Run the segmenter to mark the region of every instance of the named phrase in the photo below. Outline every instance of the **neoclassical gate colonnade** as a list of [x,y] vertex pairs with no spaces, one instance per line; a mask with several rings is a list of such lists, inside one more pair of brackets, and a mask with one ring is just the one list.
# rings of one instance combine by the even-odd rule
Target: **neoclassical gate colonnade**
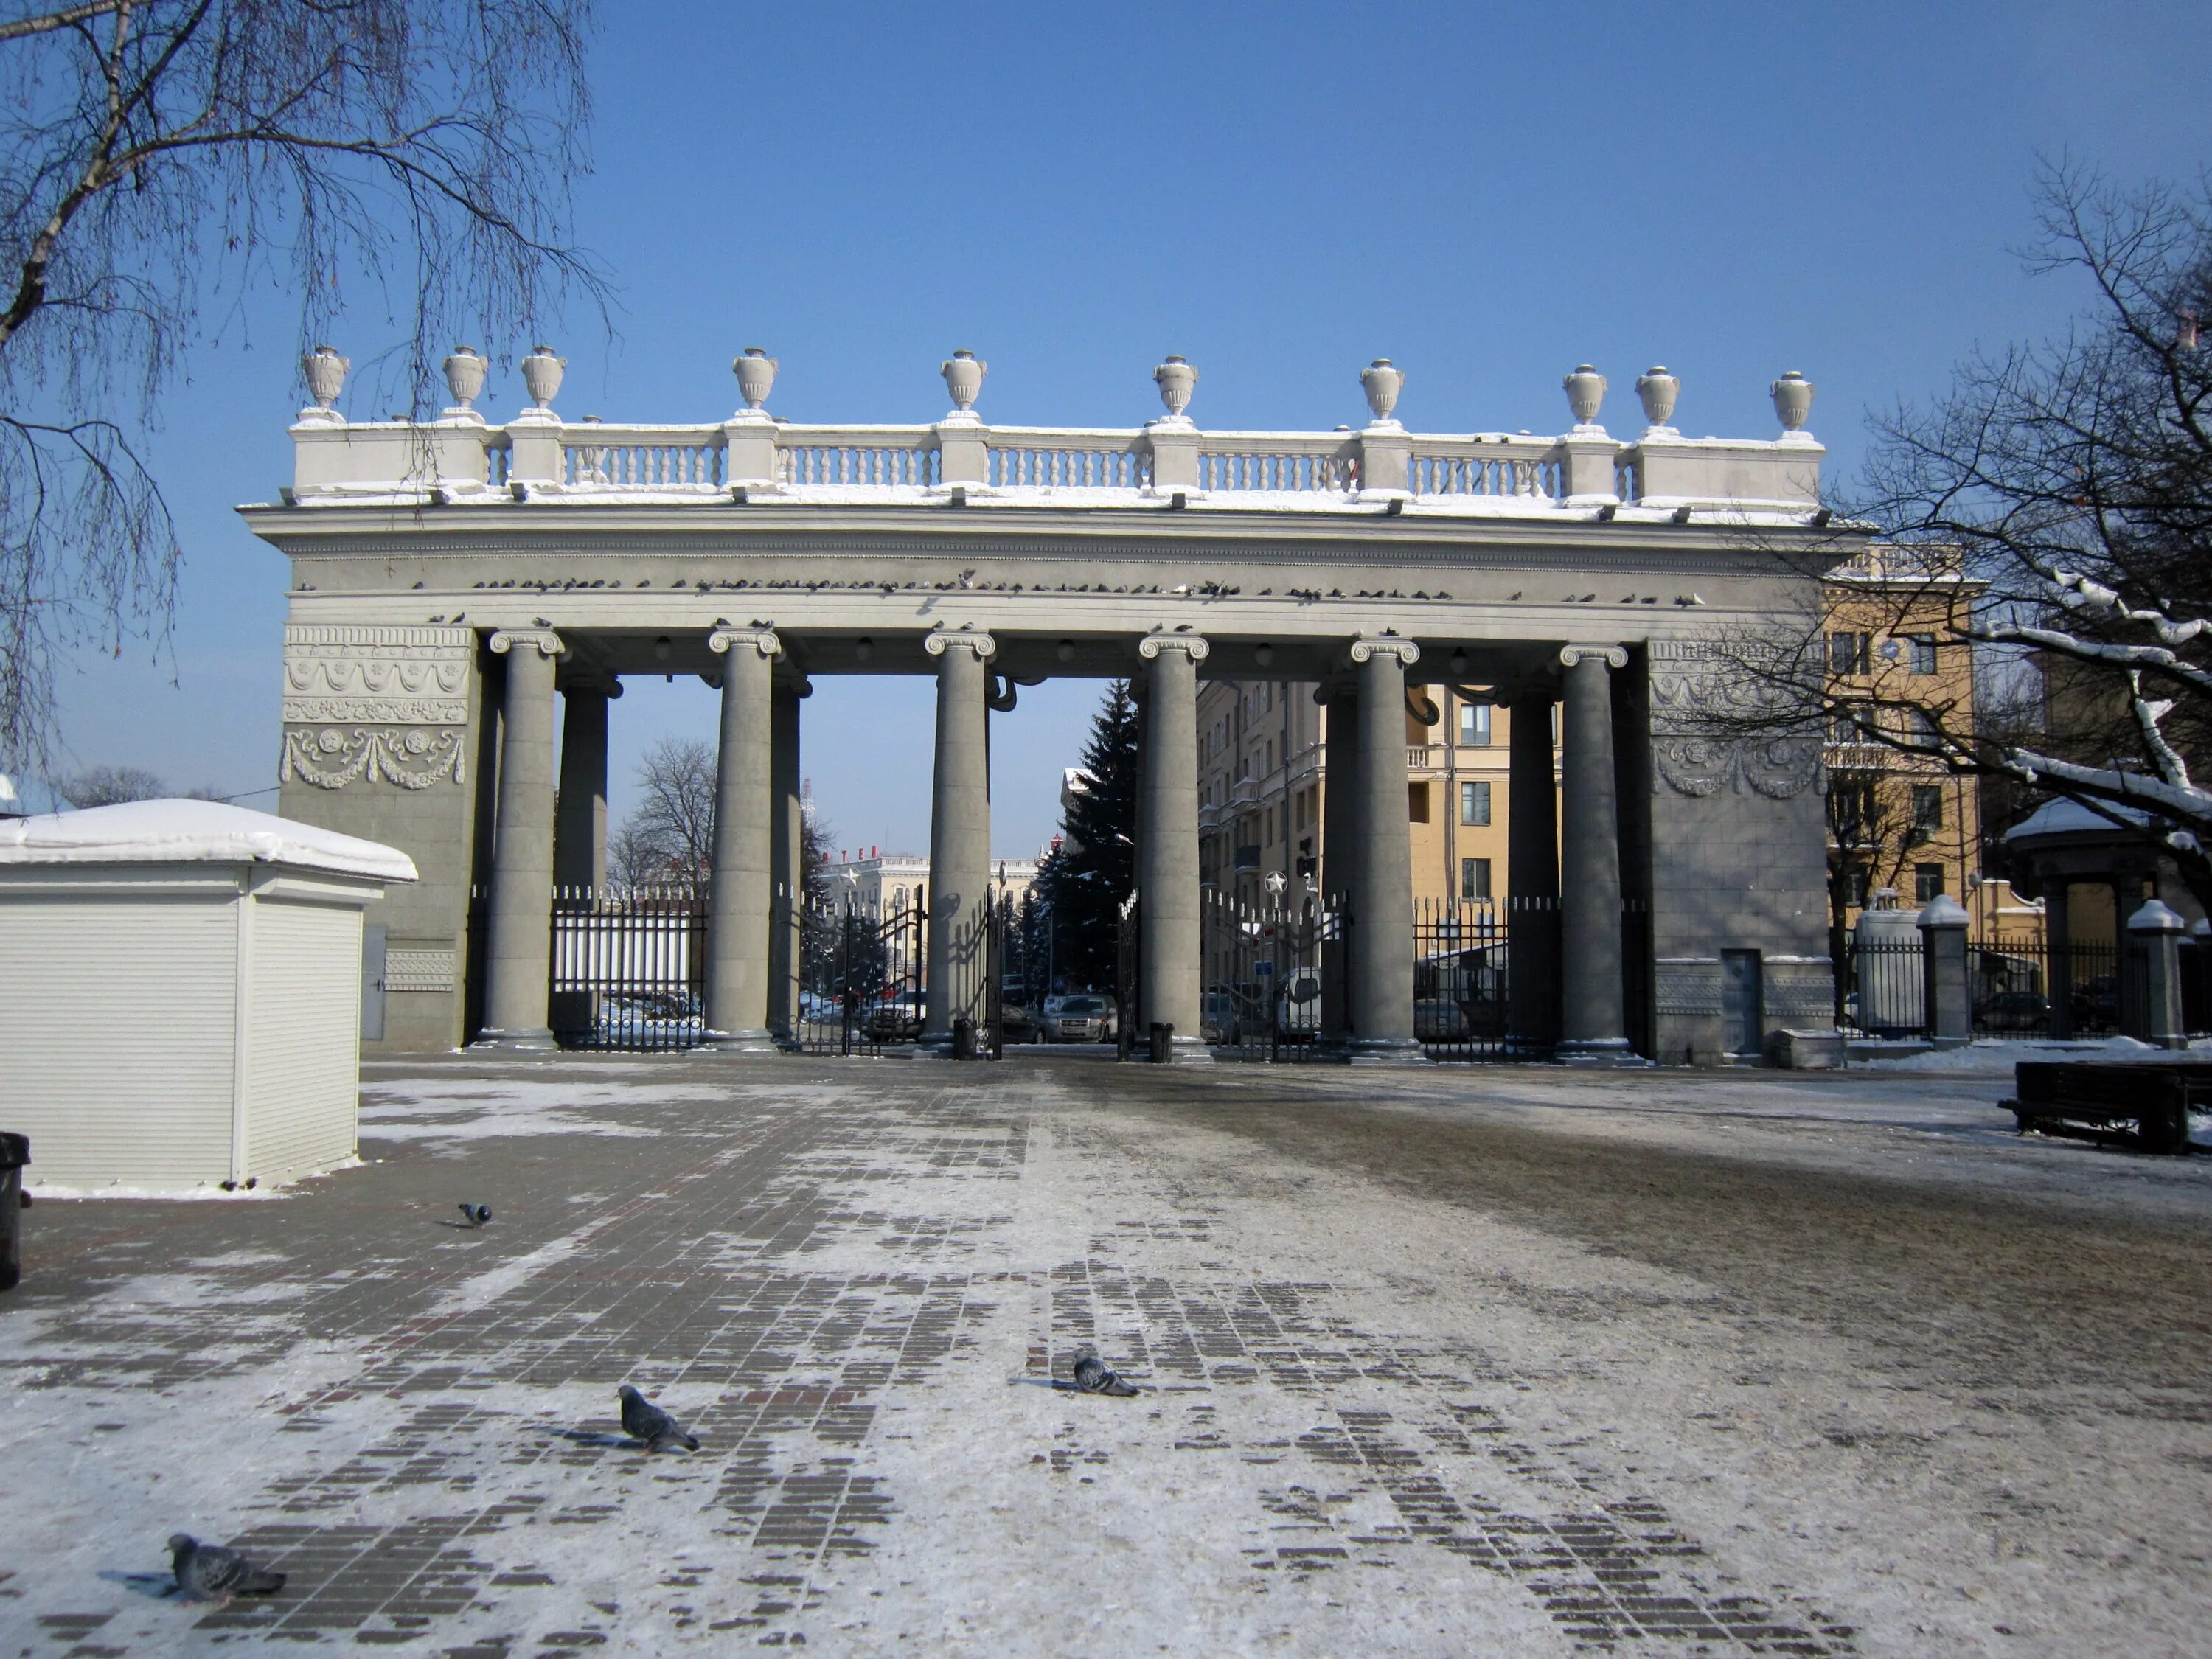
[[[336,411],[343,360],[319,352],[285,499],[246,516],[292,560],[283,810],[409,849],[426,879],[387,906],[397,1046],[548,1046],[553,889],[603,878],[609,700],[627,674],[696,675],[720,690],[706,1018],[714,1045],[735,1054],[771,1050],[795,1018],[801,704],[823,674],[928,675],[936,694],[926,1040],[942,1047],[960,1015],[957,915],[990,887],[989,716],[1043,678],[1129,676],[1144,707],[1139,836],[1143,1020],[1174,1027],[1177,1057],[1203,1057],[1196,690],[1202,678],[1313,681],[1328,708],[1321,882],[1352,919],[1326,1022],[1358,1060],[1417,1060],[1408,817],[1409,670],[1483,688],[1513,713],[1508,808],[1514,898],[1557,906],[1558,931],[1516,931],[1514,991],[1556,975],[1559,1053],[1589,1061],[1628,1059],[1631,985],[1651,987],[1642,1024],[1667,1053],[1719,1059],[1723,953],[1756,956],[1770,1024],[1821,1018],[1827,1003],[1817,739],[1747,745],[1697,730],[1696,714],[1731,693],[1710,659],[1717,640],[1809,609],[1817,574],[1859,544],[1818,506],[1819,447],[1802,431],[1811,387],[1794,375],[1776,382],[1778,439],[1684,440],[1668,424],[1680,381],[1659,369],[1638,380],[1648,427],[1627,443],[1597,425],[1604,379],[1585,367],[1566,378],[1576,426],[1564,436],[1412,434],[1394,417],[1403,374],[1381,362],[1363,373],[1370,424],[1334,433],[1206,433],[1184,413],[1197,373],[1173,358],[1154,372],[1167,415],[1136,429],[992,428],[974,412],[985,366],[963,353],[943,366],[957,408],[918,427],[798,426],[765,413],[775,363],[750,351],[736,363],[746,408],[718,426],[623,427],[556,416],[560,360],[540,349],[522,365],[535,402],[499,427],[477,414],[482,358],[448,362],[456,402],[437,422],[350,423]],[[1650,915],[1648,971],[1624,975],[1624,904]],[[468,935],[470,890],[489,893],[480,937]],[[835,732],[837,752],[857,756],[862,733]],[[1547,738],[1559,706],[1559,773]]]

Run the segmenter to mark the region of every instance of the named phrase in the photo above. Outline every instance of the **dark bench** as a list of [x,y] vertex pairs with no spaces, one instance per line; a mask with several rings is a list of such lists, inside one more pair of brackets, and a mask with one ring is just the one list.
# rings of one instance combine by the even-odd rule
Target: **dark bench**
[[2150,1153],[2179,1153],[2189,1147],[2189,1108],[2212,1110],[2212,1064],[2167,1063],[2023,1062],[2016,1064],[2016,1097],[2001,1103],[2014,1115],[2020,1128],[2098,1139],[2121,1139]]

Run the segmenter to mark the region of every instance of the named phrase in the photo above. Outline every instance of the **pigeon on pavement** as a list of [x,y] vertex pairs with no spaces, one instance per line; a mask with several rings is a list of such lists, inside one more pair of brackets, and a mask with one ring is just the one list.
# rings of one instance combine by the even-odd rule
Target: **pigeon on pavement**
[[646,1401],[635,1388],[625,1383],[617,1390],[621,1403],[621,1421],[625,1432],[655,1452],[679,1446],[695,1452],[701,1443],[666,1412]]
[[1077,1389],[1083,1392],[1120,1397],[1133,1396],[1141,1392],[1137,1387],[1122,1380],[1116,1372],[1104,1365],[1096,1354],[1086,1350],[1078,1355],[1073,1365],[1073,1376]]
[[463,1202],[459,1207],[471,1227],[481,1228],[489,1222],[492,1215],[491,1208],[488,1205]]
[[235,1551],[222,1547],[199,1543],[188,1534],[178,1533],[167,1540],[178,1591],[187,1599],[223,1601],[237,1595],[269,1595],[283,1589],[287,1575],[259,1567]]

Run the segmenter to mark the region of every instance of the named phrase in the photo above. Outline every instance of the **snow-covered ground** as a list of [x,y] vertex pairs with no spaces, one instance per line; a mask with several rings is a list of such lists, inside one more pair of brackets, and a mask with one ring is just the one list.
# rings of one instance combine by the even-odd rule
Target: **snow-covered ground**
[[[2172,1314],[2212,1291],[2212,1164],[2019,1137],[1974,1077],[1576,1076],[1510,1067],[1359,1077],[1227,1066],[1205,1079],[1113,1066],[605,1062],[380,1072],[365,1097],[366,1162],[271,1206],[44,1204],[28,1214],[31,1277],[0,1304],[0,1644],[26,1651],[191,1655],[251,1639],[512,1656],[805,1646],[833,1654],[2182,1653],[2195,1645],[2204,1554],[2212,1339]],[[162,1538],[178,1528],[242,1545],[294,1576],[272,1602],[213,1613],[158,1598]],[[701,1435],[699,1454],[649,1456],[618,1435],[613,1389],[634,1381]],[[1054,1388],[1085,1341],[1146,1389],[1119,1401]],[[455,1226],[461,1199],[494,1206],[483,1232]]]

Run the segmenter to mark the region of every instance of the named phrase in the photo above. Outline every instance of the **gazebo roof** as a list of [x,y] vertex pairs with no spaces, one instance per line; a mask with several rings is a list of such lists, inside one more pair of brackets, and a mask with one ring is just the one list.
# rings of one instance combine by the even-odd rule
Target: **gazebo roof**
[[[2141,826],[2148,821],[2142,811],[2115,805],[2107,809],[2112,817],[2070,799],[2051,800],[2004,834],[2003,839],[2008,845],[2023,845],[2061,836],[2095,835],[2132,837],[2127,826]],[[2116,824],[2114,817],[2124,822]]]

